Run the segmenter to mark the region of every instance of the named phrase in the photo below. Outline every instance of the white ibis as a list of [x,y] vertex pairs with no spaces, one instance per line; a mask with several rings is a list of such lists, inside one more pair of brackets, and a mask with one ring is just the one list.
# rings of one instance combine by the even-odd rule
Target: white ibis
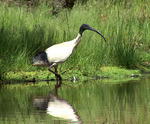
[[[56,78],[57,81],[58,77],[60,81],[62,80],[61,76],[58,74],[57,69],[58,65],[64,62],[70,57],[74,50],[77,46],[81,40],[82,34],[85,30],[91,30],[97,33],[103,37],[105,41],[106,41],[105,37],[98,31],[91,27],[87,24],[82,24],[80,28],[79,32],[76,38],[70,41],[65,42],[54,45],[46,49],[46,50],[36,54],[33,58],[32,61],[32,65],[35,66],[42,66],[49,67],[48,70],[54,74],[55,74]],[[51,68],[54,67],[55,69],[55,71],[52,71]]]

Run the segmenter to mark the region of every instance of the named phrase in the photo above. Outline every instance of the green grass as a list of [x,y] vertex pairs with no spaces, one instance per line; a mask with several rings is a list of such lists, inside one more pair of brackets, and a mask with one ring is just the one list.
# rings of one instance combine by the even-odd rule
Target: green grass
[[[71,69],[80,71],[84,73],[96,73],[103,66],[114,66],[123,67],[129,69],[134,69],[140,66],[144,62],[150,63],[150,57],[149,53],[150,47],[149,43],[150,35],[149,28],[150,30],[150,24],[149,20],[150,14],[150,7],[149,9],[150,2],[146,2],[136,0],[131,2],[127,2],[123,1],[119,2],[114,0],[113,2],[108,1],[90,1],[90,0],[83,5],[77,4],[70,10],[66,9],[62,9],[57,15],[51,15],[52,7],[48,6],[44,3],[42,3],[34,8],[27,9],[25,6],[15,6],[8,7],[4,2],[0,7],[0,51],[0,78],[5,80],[5,73],[12,71],[16,72],[21,71],[27,71],[46,70],[42,68],[31,67],[30,62],[34,54],[47,48],[54,44],[74,39],[77,35],[79,28],[81,24],[86,23],[98,30],[106,37],[107,43],[97,34],[86,30],[83,34],[82,40],[77,49],[69,59],[63,64],[59,66],[59,72],[62,73],[67,70]],[[145,66],[148,68],[150,66]]]

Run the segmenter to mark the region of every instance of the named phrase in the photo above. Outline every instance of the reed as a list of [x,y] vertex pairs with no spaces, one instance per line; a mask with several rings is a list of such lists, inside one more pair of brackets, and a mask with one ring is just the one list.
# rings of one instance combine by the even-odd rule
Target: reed
[[46,4],[47,3],[42,3],[34,8],[27,8],[23,6],[15,6],[7,7],[4,2],[0,7],[0,51],[0,75],[1,79],[7,71],[33,71],[37,69],[43,69],[41,68],[32,68],[30,62],[32,57],[36,52],[41,51],[54,44],[74,39],[77,35],[79,28],[81,24],[86,23],[90,25],[94,28],[100,31],[106,38],[107,42],[105,43],[101,37],[95,33],[88,31],[84,32],[82,40],[77,49],[69,59],[63,65],[59,66],[59,70],[62,71],[73,68],[73,69],[84,70],[84,72],[88,72],[89,70],[93,72],[103,66],[109,65],[114,66],[121,66],[129,69],[133,69],[143,61],[150,61],[150,56],[144,58],[145,52],[147,55],[149,48],[149,42],[150,36],[149,32],[150,24],[149,20],[150,14],[150,10],[149,8],[150,2],[146,1],[145,2],[136,0],[131,2],[129,1],[120,1],[115,0],[111,3],[109,0],[105,1],[93,1],[88,0],[85,4],[78,4],[77,2],[71,10],[66,9],[62,9],[57,15],[51,15],[52,7]]

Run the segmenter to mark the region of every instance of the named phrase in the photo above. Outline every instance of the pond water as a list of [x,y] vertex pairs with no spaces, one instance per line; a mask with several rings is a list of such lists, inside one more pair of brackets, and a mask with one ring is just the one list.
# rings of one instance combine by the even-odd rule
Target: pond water
[[139,79],[128,81],[120,82],[116,82],[108,80],[93,80],[81,83],[77,82],[74,83],[70,82],[64,81],[60,87],[56,87],[53,82],[38,82],[34,84],[32,83],[21,83],[2,85],[0,87],[0,124],[59,124],[72,123],[83,124],[81,123],[90,124],[129,124],[133,123],[138,124],[146,124],[150,123],[150,76],[146,76]]

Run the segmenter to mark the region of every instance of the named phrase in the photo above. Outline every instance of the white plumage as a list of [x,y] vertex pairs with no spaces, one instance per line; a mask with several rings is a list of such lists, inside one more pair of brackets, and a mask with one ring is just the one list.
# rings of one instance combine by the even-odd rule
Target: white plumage
[[80,38],[81,40],[81,35],[79,34],[76,39],[75,39],[71,41],[66,42],[54,45],[46,49],[45,52],[46,52],[48,61],[54,63],[52,64],[58,65],[58,64],[63,62],[67,60],[70,56],[74,50],[77,44],[77,40],[78,42]]

